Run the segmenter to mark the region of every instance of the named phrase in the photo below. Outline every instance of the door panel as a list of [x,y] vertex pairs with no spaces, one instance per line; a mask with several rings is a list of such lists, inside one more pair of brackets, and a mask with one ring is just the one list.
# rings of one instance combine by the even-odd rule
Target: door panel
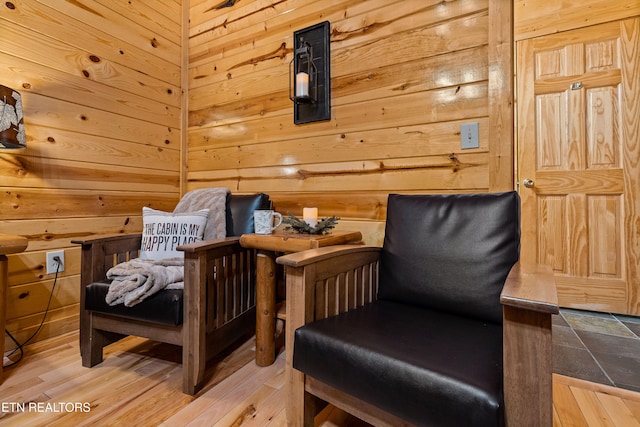
[[517,43],[517,73],[519,182],[530,180],[529,186],[519,188],[523,204],[522,227],[522,262],[539,262],[551,265],[555,273],[561,306],[640,315],[639,279],[640,247],[640,124],[640,79],[638,49],[640,45],[640,19],[636,18],[522,41]]

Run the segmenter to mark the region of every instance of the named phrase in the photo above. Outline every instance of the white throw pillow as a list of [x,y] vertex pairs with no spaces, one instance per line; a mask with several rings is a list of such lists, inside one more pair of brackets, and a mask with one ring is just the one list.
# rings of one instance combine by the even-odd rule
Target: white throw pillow
[[177,246],[202,240],[210,209],[205,209],[188,213],[171,213],[143,207],[143,231],[140,258],[156,260],[184,256],[184,252],[176,250]]

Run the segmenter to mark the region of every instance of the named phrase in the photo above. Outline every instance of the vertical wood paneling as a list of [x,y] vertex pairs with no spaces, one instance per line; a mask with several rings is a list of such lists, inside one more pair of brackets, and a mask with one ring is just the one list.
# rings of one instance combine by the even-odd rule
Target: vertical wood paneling
[[[640,62],[637,54],[640,50],[640,19],[629,19],[621,22],[621,38],[625,41],[622,51],[623,60],[622,71],[623,75],[627,77],[624,81],[622,87],[622,104],[625,108],[622,114],[623,128],[623,153],[622,163],[624,168],[629,168],[636,173],[627,174],[624,178],[624,186],[636,197],[624,197],[624,208],[625,214],[624,223],[628,230],[630,236],[640,236],[640,196],[640,173],[637,173],[640,156],[640,100],[638,88],[633,82],[640,82]],[[628,280],[636,282],[629,291],[629,311],[640,315],[640,287],[637,282],[640,277],[640,239],[634,238],[626,249],[626,264]]]
[[511,190],[515,187],[514,144],[514,76],[513,69],[514,65],[513,50],[513,8],[510,3],[507,7],[503,1],[489,1],[489,33],[488,42],[489,48],[488,65],[490,78],[488,82],[489,112],[489,191],[506,191]]
[[180,148],[180,195],[186,194],[187,188],[188,154],[188,110],[189,88],[189,79],[188,74],[189,64],[188,49],[189,27],[188,23],[190,10],[190,1],[180,1],[180,5],[181,49],[181,77],[182,95],[180,107],[180,137],[181,141]]
[[79,248],[70,244],[71,239],[102,232],[111,233],[139,231],[142,205],[171,210],[179,197],[182,113],[181,97],[182,47],[181,3],[173,0],[149,1],[122,1],[88,0],[80,2],[51,2],[36,0],[15,0],[0,4],[0,84],[14,88],[22,93],[28,146],[23,152],[0,152],[0,231],[24,235],[30,240],[27,252],[10,257],[8,328],[21,342],[32,334],[43,319],[54,276],[45,274],[46,251],[63,249],[65,253],[65,270],[58,279],[51,306],[43,327],[36,340],[78,328]]
[[[192,2],[190,17],[189,64],[189,116],[188,189],[224,185],[237,192],[269,192],[277,210],[300,215],[303,206],[318,206],[320,216],[339,214],[344,220],[361,225],[366,243],[379,243],[380,211],[384,211],[388,192],[476,192],[511,189],[513,180],[511,8],[496,0],[432,1],[337,1],[324,3],[307,0],[258,1],[223,4],[214,0]],[[328,19],[331,27],[332,120],[296,126],[293,122],[293,108],[288,96],[292,32]],[[460,147],[460,125],[469,122],[480,123],[480,148],[462,151]]]

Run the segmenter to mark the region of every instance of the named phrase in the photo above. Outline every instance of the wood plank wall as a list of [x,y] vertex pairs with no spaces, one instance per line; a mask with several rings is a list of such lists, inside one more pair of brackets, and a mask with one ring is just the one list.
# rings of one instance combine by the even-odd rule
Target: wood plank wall
[[[321,215],[341,215],[340,227],[364,231],[366,243],[381,244],[387,193],[504,191],[513,188],[511,6],[500,0],[461,0],[444,2],[429,0],[337,0],[326,2],[307,0],[192,0],[188,3],[178,0],[83,0],[79,2],[32,0],[14,0],[0,4],[0,83],[22,91],[28,140],[27,151],[0,155],[0,232],[23,234],[31,240],[26,253],[10,257],[9,329],[22,340],[38,328],[54,277],[44,274],[45,251],[65,249],[65,270],[58,282],[49,317],[39,337],[44,338],[77,328],[79,251],[69,240],[96,232],[140,231],[140,208],[144,205],[171,210],[183,189],[225,185],[237,192],[268,191],[279,211],[300,215],[303,206],[319,206]],[[288,65],[291,58],[292,31],[326,20],[331,21],[332,120],[295,127],[288,95]],[[460,151],[459,124],[480,123],[480,149]],[[181,8],[189,7],[189,57],[181,53]],[[188,88],[189,129],[180,126],[188,101],[179,95]],[[181,152],[181,134],[188,135],[189,147]],[[189,180],[179,182],[185,172]]]
[[557,33],[637,16],[640,14],[640,1],[636,0],[571,0],[560,2],[551,2],[547,0],[514,0],[514,35],[515,41],[529,39],[545,35]]
[[[439,0],[337,0],[324,3],[312,0],[266,0],[244,1],[192,0],[190,5],[189,70],[188,189],[222,185],[240,193],[269,192],[277,210],[301,216],[303,206],[318,206],[320,216],[340,215],[339,228],[361,230],[367,243],[381,245],[388,193],[435,193],[501,191],[513,189],[512,76],[512,3],[499,0],[464,0],[443,2]],[[332,120],[294,126],[292,104],[288,96],[293,31],[327,20],[331,23]],[[460,124],[479,122],[480,149],[460,150]]]
[[[0,232],[24,235],[30,240],[26,253],[9,257],[8,329],[22,342],[33,333],[42,319],[52,287],[54,275],[45,273],[45,253],[51,250],[65,250],[65,270],[59,277],[45,325],[36,340],[78,329],[79,273],[80,248],[70,244],[70,239],[94,233],[136,231],[141,229],[141,208],[146,205],[171,210],[179,198],[181,141],[182,5],[180,0],[147,0],[129,1],[93,0],[71,1],[11,0],[0,4],[0,84],[19,90],[23,98],[28,149],[15,153],[0,152]],[[7,349],[14,345],[7,340]]]

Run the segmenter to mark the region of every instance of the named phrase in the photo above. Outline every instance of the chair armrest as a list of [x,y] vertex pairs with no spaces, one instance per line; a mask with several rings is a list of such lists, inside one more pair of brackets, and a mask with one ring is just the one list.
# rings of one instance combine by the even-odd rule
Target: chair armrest
[[142,238],[141,237],[141,233],[119,233],[117,234],[107,234],[91,235],[84,238],[75,239],[71,240],[71,243],[76,244],[87,245],[100,244],[108,242],[114,242],[123,241],[123,244],[127,244],[124,242]]
[[505,417],[507,426],[533,425],[540,426],[552,426],[552,315],[559,313],[555,282],[551,268],[540,265],[522,265],[516,262],[509,274],[501,295],[501,302],[503,306],[503,346]]
[[[287,322],[299,326],[318,319],[341,313],[373,301],[377,294],[377,283],[378,264],[381,248],[370,246],[338,245],[307,250],[278,257],[275,262],[286,266],[287,296]],[[289,319],[298,319],[295,323]]]
[[555,314],[559,313],[558,301],[555,282],[551,267],[538,264],[527,264],[523,265],[518,261],[512,268],[507,278],[501,294],[500,300],[503,305],[529,310],[546,313]]
[[[106,273],[110,268],[119,263],[137,257],[139,254],[142,236],[141,233],[128,233],[126,234],[116,234],[94,235],[81,239],[72,240],[71,243],[82,245],[81,252],[81,283],[82,289],[90,283],[106,279]],[[84,303],[82,292],[81,294],[81,302]]]
[[177,246],[176,249],[182,251],[186,253],[195,253],[232,245],[235,243],[239,243],[239,237],[225,237],[227,238],[214,239],[201,241],[183,245]]
[[[337,245],[302,251],[278,257],[275,262],[290,267],[303,267],[310,264],[328,260],[336,260],[347,255],[351,256],[358,254],[365,257],[373,255],[378,257],[381,248],[373,246]],[[337,270],[343,270],[348,267],[343,263],[337,263],[333,265]]]
[[380,247],[345,245],[340,245],[307,250],[278,257],[275,262],[286,266],[287,306],[287,330],[290,326],[295,328],[312,321],[343,312],[370,302],[376,298],[378,266]]

